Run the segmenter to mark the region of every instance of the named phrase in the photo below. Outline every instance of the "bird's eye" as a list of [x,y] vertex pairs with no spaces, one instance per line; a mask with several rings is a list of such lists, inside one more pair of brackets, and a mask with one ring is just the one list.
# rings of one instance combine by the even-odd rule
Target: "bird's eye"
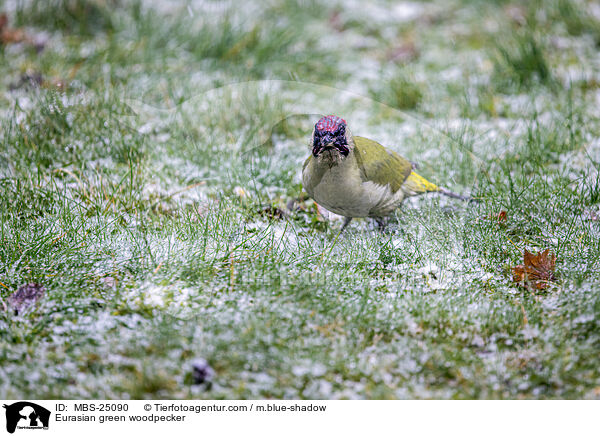
[[319,131],[317,130],[315,130],[314,135],[314,139],[313,146],[315,147],[319,145],[321,135]]
[[345,134],[345,125],[343,124],[342,123],[338,129],[339,134]]

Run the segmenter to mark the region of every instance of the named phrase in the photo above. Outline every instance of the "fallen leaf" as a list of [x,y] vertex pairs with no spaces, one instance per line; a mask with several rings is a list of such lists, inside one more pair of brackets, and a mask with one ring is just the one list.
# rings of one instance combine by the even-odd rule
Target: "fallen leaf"
[[487,219],[491,220],[495,220],[499,223],[503,223],[507,221],[507,212],[503,210],[502,210],[497,214],[491,214],[485,217]]
[[5,44],[16,43],[25,41],[30,43],[29,39],[23,30],[19,28],[10,28],[8,25],[8,16],[4,13],[0,15],[0,44]]
[[554,272],[556,258],[554,254],[549,254],[549,249],[535,255],[526,250],[524,252],[524,261],[522,265],[518,265],[512,268],[513,276],[513,281],[519,283],[520,285],[530,289],[542,290],[548,287],[550,282],[556,279]]
[[7,306],[12,309],[15,313],[16,316],[31,306],[44,296],[45,292],[45,289],[43,285],[35,283],[29,283],[19,287],[17,291],[10,295],[7,300]]

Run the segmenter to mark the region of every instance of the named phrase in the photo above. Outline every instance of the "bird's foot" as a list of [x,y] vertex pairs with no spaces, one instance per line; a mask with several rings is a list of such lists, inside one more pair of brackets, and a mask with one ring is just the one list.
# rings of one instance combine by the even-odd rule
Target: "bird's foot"
[[341,229],[339,233],[340,234],[344,231],[348,224],[352,221],[352,217],[344,217],[344,222]]
[[375,220],[377,224],[378,230],[383,233],[385,233],[387,228],[388,222],[389,224],[389,219],[383,218],[375,218]]

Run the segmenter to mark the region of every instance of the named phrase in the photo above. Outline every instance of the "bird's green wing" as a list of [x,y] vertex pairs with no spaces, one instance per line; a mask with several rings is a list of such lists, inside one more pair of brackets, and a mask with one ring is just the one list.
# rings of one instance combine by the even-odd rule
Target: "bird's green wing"
[[302,171],[304,171],[307,166],[312,158],[312,155],[308,157],[305,161],[302,168]]
[[354,136],[355,148],[354,153],[360,170],[361,176],[364,182],[371,181],[377,184],[384,186],[389,184],[393,193],[397,192],[412,172],[412,166],[410,162],[391,150],[372,140],[362,137]]

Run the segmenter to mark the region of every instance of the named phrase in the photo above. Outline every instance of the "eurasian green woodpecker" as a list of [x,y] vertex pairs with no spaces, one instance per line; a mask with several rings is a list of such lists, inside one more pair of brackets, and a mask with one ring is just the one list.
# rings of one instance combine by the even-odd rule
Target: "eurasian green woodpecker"
[[320,119],[315,125],[311,140],[312,153],[304,163],[302,175],[304,189],[316,202],[330,211],[346,217],[341,232],[354,217],[373,217],[381,224],[383,218],[391,214],[402,202],[404,198],[429,192],[438,192],[454,198],[469,199],[435,185],[413,171],[413,164],[393,151],[372,140],[357,136],[352,136],[345,120],[330,114]]

